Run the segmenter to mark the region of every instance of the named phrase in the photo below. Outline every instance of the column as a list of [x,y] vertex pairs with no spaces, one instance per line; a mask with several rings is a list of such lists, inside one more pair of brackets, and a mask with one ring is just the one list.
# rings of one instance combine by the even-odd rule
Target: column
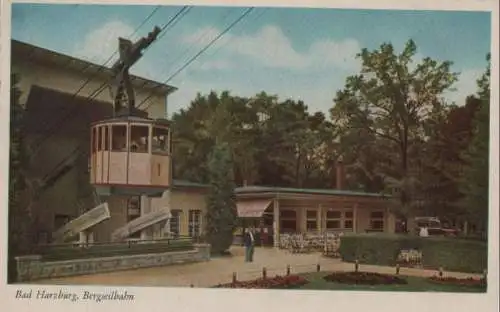
[[321,233],[322,229],[321,218],[321,214],[322,208],[321,204],[318,204],[316,212],[316,219],[317,229],[318,233]]
[[386,232],[391,233],[395,233],[395,228],[396,222],[394,214],[387,208],[385,209],[386,216],[385,220],[386,224],[384,227]]
[[171,237],[171,228],[170,224],[171,218],[170,218],[166,220],[165,225],[163,229],[163,235],[161,236],[166,237]]
[[278,248],[279,246],[279,241],[280,237],[279,232],[280,234],[279,212],[279,201],[276,197],[273,201],[273,243],[274,247]]
[[87,237],[87,241],[89,244],[93,244],[94,242],[94,232],[90,231],[89,230]]
[[[150,213],[150,198],[146,195],[141,195],[140,203],[141,217]],[[150,240],[152,237],[151,232],[149,228],[146,228],[141,231],[141,240]]]
[[166,221],[164,226],[159,229],[159,235],[158,235],[160,238],[165,237],[170,237],[171,227],[170,228],[170,223],[172,216],[171,210],[172,204],[171,190],[169,189],[163,192],[163,193],[160,201],[161,207],[160,209],[164,209],[168,211],[169,215],[169,217]]
[[357,229],[358,215],[358,203],[355,203],[353,207],[353,233],[357,233]]
[[88,240],[87,232],[85,231],[81,231],[83,232],[79,232],[79,241],[80,247],[84,247],[87,244]]
[[299,221],[299,231],[302,233],[306,233],[307,231],[307,207],[305,208],[299,208],[299,215],[298,213]]

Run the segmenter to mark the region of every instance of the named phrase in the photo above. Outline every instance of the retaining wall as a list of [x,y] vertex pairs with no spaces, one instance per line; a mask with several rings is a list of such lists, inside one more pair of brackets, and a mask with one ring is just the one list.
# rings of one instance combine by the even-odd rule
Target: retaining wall
[[136,255],[129,255],[109,257],[79,259],[62,261],[44,261],[40,255],[33,255],[16,257],[17,267],[17,278],[18,282],[23,282],[41,279],[91,274],[134,269],[188,263],[210,261],[210,244],[196,244],[194,250],[174,252],[159,253]]

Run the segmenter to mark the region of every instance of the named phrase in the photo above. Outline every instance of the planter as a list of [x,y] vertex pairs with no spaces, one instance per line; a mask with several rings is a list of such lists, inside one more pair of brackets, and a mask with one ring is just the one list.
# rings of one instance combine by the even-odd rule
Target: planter
[[389,285],[398,284],[402,285],[407,283],[406,279],[396,276],[376,273],[362,272],[335,272],[324,277],[325,280],[329,282],[334,282],[343,284],[360,285]]
[[487,282],[485,279],[481,278],[482,279],[476,278],[466,278],[444,277],[434,276],[429,278],[428,277],[429,282],[436,284],[444,285],[457,286],[464,286],[471,287],[486,288],[487,286]]
[[220,284],[214,287],[217,288],[234,288],[257,289],[286,289],[297,288],[304,285],[308,283],[306,279],[300,276],[294,275],[288,276],[277,276],[273,278],[269,278],[263,279],[261,278],[249,281],[238,281],[234,283]]

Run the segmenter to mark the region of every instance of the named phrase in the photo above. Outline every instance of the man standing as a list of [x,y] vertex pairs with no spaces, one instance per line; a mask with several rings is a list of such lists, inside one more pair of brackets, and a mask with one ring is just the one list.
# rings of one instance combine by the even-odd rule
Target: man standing
[[244,240],[245,250],[245,262],[253,262],[254,245],[255,243],[254,235],[253,230],[252,228],[248,228],[245,232]]

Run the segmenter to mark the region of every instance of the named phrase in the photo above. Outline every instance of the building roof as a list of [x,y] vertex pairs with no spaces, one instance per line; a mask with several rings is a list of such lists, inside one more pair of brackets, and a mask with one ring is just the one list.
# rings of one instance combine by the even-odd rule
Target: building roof
[[331,189],[317,189],[295,188],[278,187],[256,186],[247,186],[245,187],[240,187],[236,189],[236,194],[253,194],[272,193],[279,194],[277,193],[294,194],[323,195],[344,196],[351,196],[374,197],[386,197],[388,196],[378,193],[370,193],[354,191]]
[[203,188],[207,188],[210,186],[207,184],[200,183],[194,182],[192,182],[184,180],[178,180],[174,179],[173,182],[174,186],[182,187]]
[[[235,193],[238,195],[252,194],[253,195],[258,194],[271,193],[278,194],[276,193],[295,194],[322,195],[345,196],[372,197],[386,197],[388,196],[383,194],[377,193],[372,193],[352,191],[345,190],[327,189],[317,189],[295,188],[276,187],[260,186],[246,186],[236,188]],[[208,188],[209,186],[208,184],[196,183],[183,180],[174,180],[174,185],[177,186],[189,187]]]
[[[85,73],[92,76],[99,76],[105,79],[109,79],[115,76],[110,67],[104,67],[100,65],[57,52],[16,40],[12,39],[11,42],[11,53],[12,61],[19,60],[34,62],[46,65],[63,67],[72,70]],[[153,93],[162,95],[174,93],[178,88],[169,85],[133,75],[129,76],[135,89],[143,89]]]
[[147,123],[145,124],[151,123],[162,126],[170,126],[170,121],[167,120],[162,118],[163,119],[154,119],[147,117],[143,117],[139,116],[120,116],[111,118],[103,119],[96,121],[92,122],[92,126],[99,124],[124,122],[128,122]]

